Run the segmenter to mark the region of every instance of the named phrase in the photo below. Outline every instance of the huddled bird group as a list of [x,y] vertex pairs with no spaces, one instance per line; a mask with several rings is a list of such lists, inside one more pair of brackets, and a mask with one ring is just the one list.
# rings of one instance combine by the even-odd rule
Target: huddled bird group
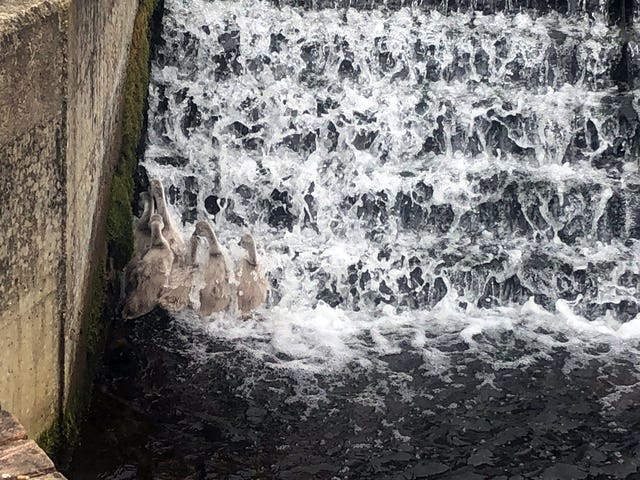
[[[157,179],[151,181],[149,191],[141,194],[144,209],[135,226],[134,255],[125,270],[126,280],[126,297],[123,313],[124,318],[130,319],[142,316],[159,306],[171,312],[193,309],[203,316],[226,311],[245,316],[265,303],[269,289],[269,283],[262,269],[254,238],[248,233],[243,234],[239,243],[247,253],[238,260],[235,269],[220,243],[209,220],[197,221],[188,248],[180,231],[176,227],[169,213],[162,183]],[[206,249],[207,255],[198,255],[200,247]]]

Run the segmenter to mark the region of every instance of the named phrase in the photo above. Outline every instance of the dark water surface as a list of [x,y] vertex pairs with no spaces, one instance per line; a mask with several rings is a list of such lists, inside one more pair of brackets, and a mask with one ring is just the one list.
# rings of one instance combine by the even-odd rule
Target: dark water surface
[[[384,375],[363,365],[348,365],[345,371],[302,379],[283,374],[226,341],[216,341],[189,325],[158,313],[117,327],[107,354],[105,375],[100,382],[71,479],[246,479],[250,478],[317,479],[512,478],[575,479],[640,478],[640,388],[627,389],[606,407],[602,400],[625,384],[634,385],[633,366],[624,361],[592,361],[568,375],[563,371],[568,353],[561,348],[554,349],[547,360],[538,360],[519,368],[496,368],[496,362],[527,353],[527,346],[506,331],[492,339],[501,352],[492,364],[482,360],[463,342],[436,346],[451,360],[448,369],[435,374],[424,370],[422,357],[409,348],[401,353],[381,357],[388,367]],[[196,348],[205,355],[193,355]]]

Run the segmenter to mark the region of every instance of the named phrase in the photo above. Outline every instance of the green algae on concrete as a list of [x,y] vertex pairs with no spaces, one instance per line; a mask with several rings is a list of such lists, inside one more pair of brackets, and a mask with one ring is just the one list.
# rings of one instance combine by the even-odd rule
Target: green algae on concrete
[[149,86],[151,23],[152,16],[158,4],[158,0],[141,0],[135,20],[124,90],[122,121],[122,156],[113,178],[107,224],[107,238],[110,257],[113,259],[115,269],[122,270],[130,258],[133,250],[133,218],[132,207],[134,184],[133,178],[142,143],[141,138],[143,133],[147,92]]
[[[106,306],[105,302],[109,286],[107,282],[105,268],[106,258],[104,252],[96,261],[100,264],[95,270],[91,283],[91,302],[88,308],[86,323],[87,328],[86,339],[85,380],[84,384],[85,388],[75,392],[63,414],[46,430],[38,437],[37,442],[40,446],[55,462],[61,470],[66,470],[71,462],[74,448],[79,438],[80,428],[78,419],[83,419],[90,406],[93,381],[102,359],[102,354],[108,328]],[[105,252],[104,247],[100,251]]]

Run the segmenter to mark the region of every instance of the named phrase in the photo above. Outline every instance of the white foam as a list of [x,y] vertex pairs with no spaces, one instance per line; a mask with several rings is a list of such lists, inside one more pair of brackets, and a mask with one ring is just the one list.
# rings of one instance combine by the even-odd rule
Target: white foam
[[[616,46],[606,38],[610,32],[603,19],[493,15],[423,13],[404,9],[394,13],[348,10],[346,25],[339,10],[308,11],[251,1],[166,0],[168,28],[198,39],[197,54],[177,53],[182,68],[155,66],[150,94],[150,143],[144,163],[150,175],[183,188],[187,175],[197,178],[199,206],[212,193],[235,202],[233,211],[246,221],[263,252],[263,265],[277,281],[273,302],[254,319],[243,320],[224,315],[209,318],[206,333],[260,358],[273,367],[305,375],[351,368],[387,368],[381,358],[409,352],[420,356],[424,375],[449,375],[450,354],[441,346],[461,343],[499,368],[520,366],[552,354],[555,348],[567,349],[576,365],[591,358],[590,347],[603,342],[610,346],[605,355],[638,358],[639,318],[624,324],[608,318],[587,321],[569,301],[557,300],[555,313],[544,309],[532,299],[521,305],[484,309],[474,307],[490,278],[472,267],[497,262],[507,264],[497,280],[518,273],[524,287],[556,297],[561,275],[525,271],[526,262],[532,254],[548,254],[578,271],[597,261],[624,261],[625,270],[640,273],[639,259],[619,241],[600,245],[589,238],[575,246],[565,244],[558,234],[565,224],[552,215],[552,195],[559,205],[572,188],[598,184],[591,204],[583,206],[594,231],[617,182],[591,166],[591,160],[566,162],[565,155],[572,142],[577,110],[594,119],[601,118],[602,99],[612,91],[593,88],[608,68],[607,59]],[[532,202],[553,230],[552,240],[541,234],[538,240],[486,230],[477,238],[455,231],[464,213],[497,198],[479,188],[478,181],[503,175],[551,185],[549,192],[530,191]],[[360,194],[386,194],[392,206],[397,194],[411,192],[420,180],[434,189],[428,208],[450,205],[454,212],[453,228],[445,235],[436,230],[410,231],[392,223],[371,221],[382,230],[377,236],[358,212],[364,201]],[[532,158],[513,158],[501,151],[497,155],[454,152],[451,139],[456,132],[474,133],[477,119],[491,110],[503,116],[515,111],[537,128],[511,127],[519,145],[536,151]],[[573,84],[533,87],[510,82],[506,65],[518,59],[535,72],[543,64],[553,29],[565,33],[580,55],[586,78]],[[443,62],[463,53],[474,55],[479,44],[493,60],[498,54],[497,39],[505,44],[502,62],[492,62],[486,79],[473,69],[466,81],[425,81],[426,63],[408,65],[408,74],[391,79],[413,55],[418,39],[424,46],[433,45],[435,58]],[[394,288],[410,273],[409,258],[416,256],[432,291],[436,276],[446,284],[448,293],[433,309],[430,304],[414,308],[374,299],[382,282]],[[223,51],[217,39],[230,24],[240,31],[242,75],[217,80],[213,56]],[[269,226],[267,204],[274,189],[288,192],[297,221],[290,231]],[[327,82],[311,86],[302,80],[306,67],[299,45],[319,44]],[[204,122],[186,137],[181,127],[184,105],[175,103],[175,96],[185,88],[198,106]],[[228,129],[233,121],[260,126],[264,146],[248,150]],[[245,229],[219,214],[215,220],[218,236],[236,258],[240,253],[234,244]],[[519,339],[531,348],[518,359],[492,361],[502,337]],[[280,144],[288,135],[318,131],[314,153],[294,152]],[[445,152],[419,155],[426,137],[431,135],[441,115],[446,123]],[[360,80],[341,79],[337,72],[345,54],[335,44],[346,39],[354,68],[361,68]],[[382,72],[374,45],[384,36],[398,63],[394,71]],[[317,231],[304,227],[305,197],[313,185]],[[598,294],[617,300],[638,292],[620,292],[614,278],[601,280]],[[375,130],[378,135],[369,149],[357,150],[352,141],[360,130]],[[183,169],[158,164],[154,158],[180,154],[190,159]],[[472,293],[458,291],[452,277],[468,271],[474,283]],[[319,117],[315,101],[330,97],[339,105]],[[248,69],[249,60],[269,56],[270,66],[257,73]],[[287,38],[279,52],[271,52],[271,35],[282,31]],[[343,298],[339,307],[330,307],[320,294],[325,289]],[[335,152],[330,152],[329,120],[341,135]],[[159,87],[165,88],[170,113],[159,113]],[[355,265],[360,276],[353,284],[361,298],[353,299],[348,276]],[[462,253],[465,258],[455,272],[444,258]],[[612,136],[598,126],[602,150],[612,142]],[[245,202],[236,191],[241,186],[251,187],[253,197]],[[268,105],[253,118],[245,103]],[[349,195],[355,198],[352,208],[342,206]],[[320,400],[323,393],[315,390],[304,393]],[[418,114],[416,106],[424,98],[424,112]],[[391,258],[378,254],[387,246]],[[161,121],[165,132],[152,126]],[[215,114],[221,118],[205,127]],[[375,392],[366,400],[376,404]]]

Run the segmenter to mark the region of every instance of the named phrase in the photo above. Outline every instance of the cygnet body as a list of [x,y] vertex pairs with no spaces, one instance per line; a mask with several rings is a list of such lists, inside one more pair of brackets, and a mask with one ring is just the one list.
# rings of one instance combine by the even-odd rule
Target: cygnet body
[[237,292],[237,298],[238,310],[244,314],[249,313],[265,303],[269,289],[269,284],[267,279],[264,275],[258,258],[256,245],[253,237],[249,234],[245,234],[241,237],[240,244],[247,252],[247,256],[240,260],[237,277],[238,281]]
[[196,225],[194,235],[206,238],[208,242],[208,258],[203,270],[203,281],[204,285],[200,292],[200,315],[207,316],[213,313],[228,310],[231,305],[233,297],[233,290],[230,281],[230,274],[222,248],[210,224],[206,221],[198,221]]
[[163,234],[169,244],[171,249],[181,262],[183,260],[186,252],[186,245],[181,233],[175,225],[169,213],[163,186],[160,180],[155,179],[150,181],[150,190],[156,205],[157,213],[161,216],[164,223]]
[[174,262],[167,286],[162,293],[159,303],[165,310],[174,313],[193,307],[191,296],[191,292],[201,275],[196,264],[196,258],[198,243],[197,238],[194,233],[190,240],[190,252],[186,255],[183,262]]
[[153,214],[149,223],[152,241],[149,249],[137,263],[132,267],[128,286],[127,284],[128,295],[123,312],[123,317],[129,319],[136,318],[150,312],[158,303],[161,293],[167,284],[174,260],[174,255],[167,241],[162,234],[164,224],[160,215]]

